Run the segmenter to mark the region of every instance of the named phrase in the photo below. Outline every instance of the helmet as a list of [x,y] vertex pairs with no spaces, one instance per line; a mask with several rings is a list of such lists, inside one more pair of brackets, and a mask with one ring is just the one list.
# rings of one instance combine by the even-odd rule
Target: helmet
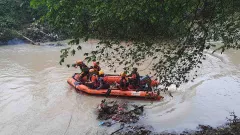
[[78,65],[80,65],[84,62],[80,60],[76,61],[77,66]]
[[89,72],[91,73],[95,71],[94,69],[90,69]]
[[93,62],[93,65],[96,66],[99,64],[97,62]]
[[103,70],[100,70],[99,73],[99,75],[103,75],[104,74]]
[[127,73],[123,72],[119,74],[121,75],[119,76],[125,77],[127,75],[125,74]]

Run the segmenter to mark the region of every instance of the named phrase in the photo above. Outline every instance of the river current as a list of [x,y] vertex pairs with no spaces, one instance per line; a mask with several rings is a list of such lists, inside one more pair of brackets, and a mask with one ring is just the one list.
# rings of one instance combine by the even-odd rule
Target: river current
[[[112,133],[117,126],[110,129],[98,126],[99,122],[96,119],[96,107],[104,97],[92,96],[76,92],[67,82],[67,78],[72,76],[72,74],[80,70],[59,65],[60,50],[67,46],[36,46],[25,44],[20,45],[6,45],[0,46],[0,135],[53,135],[66,134],[71,135]],[[145,112],[139,123],[152,126],[154,131],[158,132],[165,131],[173,131],[180,132],[184,130],[194,130],[200,124],[206,124],[215,127],[224,124],[230,113],[234,111],[236,115],[240,116],[240,52],[235,50],[229,50],[223,54],[217,53],[205,52],[207,58],[199,70],[198,78],[191,82],[184,84],[176,90],[171,90],[173,97],[163,93],[164,100],[159,102],[155,102],[136,100],[127,100],[128,102],[140,104],[146,104]],[[77,59],[83,59],[83,53],[93,50],[95,43],[82,43],[82,50],[77,52],[76,56],[67,58],[66,63],[72,63]],[[106,73],[114,73],[105,66],[101,65]],[[127,99],[117,98],[120,102]],[[139,74],[145,74],[144,71]]]

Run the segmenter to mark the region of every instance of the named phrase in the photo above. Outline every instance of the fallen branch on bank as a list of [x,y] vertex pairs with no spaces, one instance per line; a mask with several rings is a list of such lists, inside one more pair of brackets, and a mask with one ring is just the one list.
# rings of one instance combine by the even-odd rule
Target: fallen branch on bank
[[32,40],[20,33],[16,31],[15,32],[21,36],[32,44],[35,45],[40,45],[36,43]]

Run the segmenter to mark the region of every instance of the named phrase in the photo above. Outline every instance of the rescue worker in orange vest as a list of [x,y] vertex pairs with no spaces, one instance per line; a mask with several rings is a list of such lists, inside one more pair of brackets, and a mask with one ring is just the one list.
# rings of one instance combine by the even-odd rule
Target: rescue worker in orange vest
[[97,75],[93,74],[91,77],[91,78],[90,82],[87,82],[84,84],[92,89],[95,89],[99,87],[99,84]]
[[88,76],[89,72],[89,69],[87,65],[82,62],[84,61],[79,60],[77,61],[76,62],[75,68],[77,68],[79,66],[82,72],[81,71],[79,80],[81,81],[82,80],[84,76]]
[[97,90],[102,89],[106,89],[110,88],[110,85],[104,81],[104,73],[101,69],[99,72],[98,79],[99,87],[96,88]]
[[140,85],[140,76],[138,72],[137,71],[138,69],[137,68],[133,68],[133,70],[129,76],[130,77],[131,77],[130,81],[132,85],[135,89],[139,87]]
[[121,78],[120,83],[120,89],[126,90],[127,88],[128,90],[128,81],[126,77],[126,72],[124,72],[120,74]]

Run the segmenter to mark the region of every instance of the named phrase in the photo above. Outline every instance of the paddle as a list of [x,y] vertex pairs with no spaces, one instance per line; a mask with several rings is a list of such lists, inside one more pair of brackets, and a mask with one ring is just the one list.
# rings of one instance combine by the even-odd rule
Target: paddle
[[[112,135],[118,132],[123,129],[124,129],[125,124],[124,126],[123,122],[120,126],[120,129],[117,130],[111,133],[111,135]],[[131,126],[126,126],[129,127]]]

